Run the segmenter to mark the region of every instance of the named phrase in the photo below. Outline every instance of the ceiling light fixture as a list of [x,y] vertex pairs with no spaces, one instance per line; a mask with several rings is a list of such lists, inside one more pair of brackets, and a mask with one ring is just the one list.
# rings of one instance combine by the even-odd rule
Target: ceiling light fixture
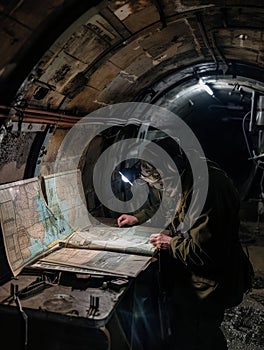
[[210,96],[214,96],[214,93],[210,87],[201,79],[199,79],[199,84],[202,89],[207,92]]

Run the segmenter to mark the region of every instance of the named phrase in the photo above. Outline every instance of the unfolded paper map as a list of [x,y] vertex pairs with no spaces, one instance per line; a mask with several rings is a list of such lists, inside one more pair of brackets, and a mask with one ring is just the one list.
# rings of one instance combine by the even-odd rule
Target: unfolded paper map
[[149,256],[152,256],[155,249],[149,241],[149,237],[153,232],[157,233],[159,231],[155,231],[151,228],[149,231],[143,230],[139,227],[120,228],[104,226],[97,226],[95,227],[91,227],[84,231],[76,231],[67,239],[63,243],[65,247],[75,247],[89,249],[96,249],[120,252],[131,254],[137,254]]
[[36,178],[19,181],[0,186],[0,218],[7,258],[14,276],[18,275],[24,267],[35,262],[38,258],[40,263],[76,268],[89,271],[102,271],[129,276],[136,276],[152,259],[154,248],[149,242],[149,236],[154,232],[152,227],[147,232],[139,227],[121,228],[112,227],[102,224],[94,226],[90,223],[82,186],[80,169],[43,177],[44,191],[43,195],[40,179]]
[[82,183],[80,169],[75,170],[43,176],[45,188],[45,194],[47,198],[47,204],[56,217],[62,218],[68,222],[70,226],[74,228],[74,230],[82,230],[92,225],[89,220],[89,218]]
[[40,260],[44,262],[56,263],[64,265],[79,267],[83,268],[92,269],[95,271],[102,271],[109,272],[129,277],[136,277],[140,271],[144,270],[151,260],[150,257],[138,255],[128,254],[121,254],[116,252],[108,251],[95,250],[72,248],[62,248],[55,251]]
[[42,194],[40,182],[38,178],[27,179],[0,186],[0,217],[4,243],[8,262],[14,276],[18,275],[25,266],[35,258],[48,250],[55,245],[58,241],[66,238],[73,230],[67,221],[62,218],[54,216],[47,206]]

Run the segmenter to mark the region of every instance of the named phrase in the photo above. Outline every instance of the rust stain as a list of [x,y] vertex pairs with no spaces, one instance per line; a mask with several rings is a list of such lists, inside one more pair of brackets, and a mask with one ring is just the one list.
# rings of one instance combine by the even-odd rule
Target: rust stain
[[71,70],[71,68],[68,64],[64,64],[60,69],[56,71],[53,77],[54,81],[57,82],[62,81],[70,70]]

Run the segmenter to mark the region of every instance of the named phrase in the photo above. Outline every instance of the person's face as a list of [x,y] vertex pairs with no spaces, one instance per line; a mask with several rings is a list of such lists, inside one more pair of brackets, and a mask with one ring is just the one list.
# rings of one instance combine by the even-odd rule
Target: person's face
[[154,167],[149,163],[145,161],[142,161],[141,164],[141,176],[139,176],[151,186],[159,190],[163,189],[163,184],[160,173],[159,173],[155,167]]

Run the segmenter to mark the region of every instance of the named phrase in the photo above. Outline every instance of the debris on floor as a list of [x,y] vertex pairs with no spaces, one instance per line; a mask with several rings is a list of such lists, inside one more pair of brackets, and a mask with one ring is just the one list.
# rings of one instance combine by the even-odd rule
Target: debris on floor
[[226,310],[225,317],[222,326],[223,331],[227,339],[229,350],[264,350],[264,277],[261,275],[256,275],[253,284],[252,291],[245,295],[243,302],[239,305],[233,308]]

